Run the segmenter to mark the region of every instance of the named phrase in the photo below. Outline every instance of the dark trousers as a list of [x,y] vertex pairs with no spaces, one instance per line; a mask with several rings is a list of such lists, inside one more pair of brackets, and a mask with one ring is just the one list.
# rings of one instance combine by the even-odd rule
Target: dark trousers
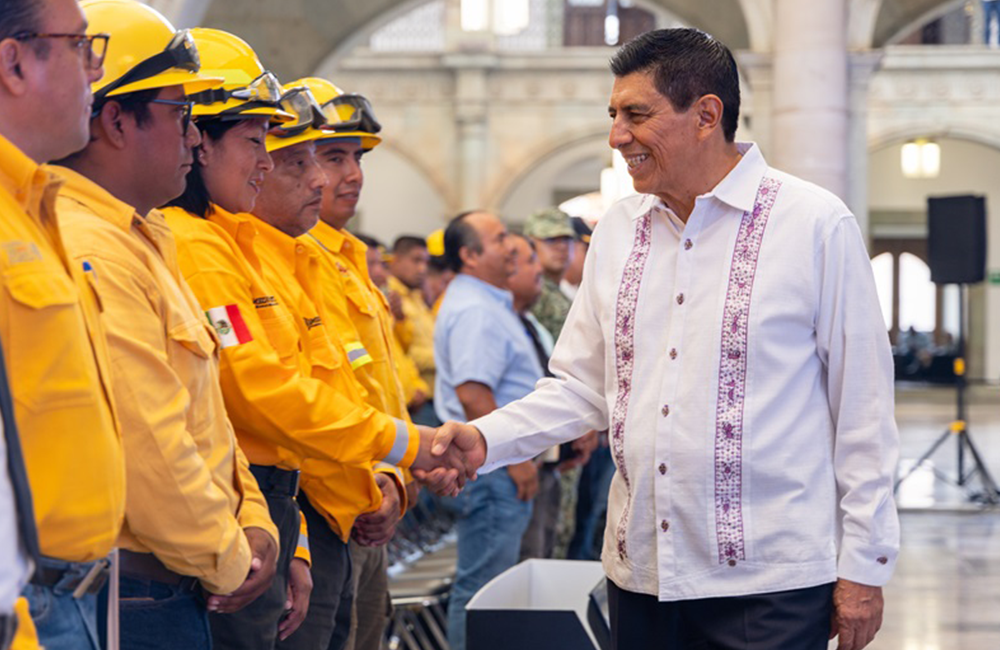
[[612,644],[613,650],[747,650],[753,648],[780,650],[827,650],[831,618],[833,584],[788,591],[745,596],[664,602],[659,602],[655,596],[634,593],[621,589],[609,580],[608,589]]
[[340,650],[344,645],[350,632],[351,613],[353,597],[353,588],[349,547],[336,535],[322,515],[313,507],[304,493],[300,493],[298,499],[308,527],[312,562],[311,571],[313,584],[307,616],[299,629],[283,642],[279,642],[277,647],[281,650]]
[[264,493],[271,517],[278,529],[280,547],[276,574],[270,588],[252,603],[238,612],[230,614],[209,614],[213,643],[215,650],[272,650],[276,647],[279,623],[285,613],[289,568],[297,546],[300,527],[299,510],[294,497],[287,495],[271,495]]
[[206,608],[200,594],[189,586],[173,586],[150,580],[141,580],[122,576],[120,580],[120,647],[124,650],[209,650],[213,647]]

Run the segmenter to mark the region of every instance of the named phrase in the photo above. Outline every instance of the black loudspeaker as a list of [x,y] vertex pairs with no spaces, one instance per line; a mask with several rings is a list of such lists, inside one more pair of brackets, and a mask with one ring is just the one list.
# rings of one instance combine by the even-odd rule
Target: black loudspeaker
[[987,250],[985,196],[966,195],[928,198],[928,255],[932,282],[939,284],[974,284],[985,280]]

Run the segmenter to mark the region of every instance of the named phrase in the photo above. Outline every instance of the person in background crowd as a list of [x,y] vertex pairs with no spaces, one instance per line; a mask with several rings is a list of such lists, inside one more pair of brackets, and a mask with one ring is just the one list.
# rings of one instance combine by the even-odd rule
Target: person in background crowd
[[[359,95],[345,93],[328,80],[309,77],[292,83],[309,87],[327,117],[326,136],[316,142],[317,159],[329,182],[324,188],[318,222],[301,240],[317,248],[321,260],[324,313],[346,347],[356,377],[365,390],[365,401],[374,408],[402,421],[410,422],[405,395],[396,370],[392,339],[394,335],[387,300],[369,276],[366,244],[345,229],[354,214],[363,186],[362,158],[382,141],[377,134],[381,128],[367,99]],[[388,589],[388,559],[385,547],[409,502],[407,487],[415,498],[417,487],[411,476],[390,465],[376,462],[374,478],[382,495],[376,511],[359,514],[350,532],[351,591],[354,595],[350,609],[339,614],[328,648],[379,650],[391,607]],[[318,593],[324,576],[318,574],[316,563],[313,572]]]
[[[107,36],[87,36],[87,21],[76,0],[0,0],[0,287],[0,342],[4,351],[11,401],[5,408],[5,435],[12,441],[16,426],[30,490],[39,550],[35,570],[24,589],[40,642],[52,650],[97,650],[96,595],[107,576],[108,556],[118,538],[125,507],[124,459],[112,407],[108,355],[92,281],[82,264],[68,259],[54,204],[62,180],[39,165],[68,155],[88,145],[92,83],[101,78]],[[31,547],[20,549],[7,538],[2,546],[9,562],[3,562],[0,615],[10,618],[17,593],[29,573]],[[8,450],[7,471],[17,473],[14,452]],[[27,634],[18,643],[34,642]]]
[[420,372],[421,377],[427,387],[426,404],[412,413],[414,422],[436,427],[440,423],[434,415],[432,403],[435,383],[434,332],[434,316],[424,299],[423,288],[427,273],[429,256],[425,239],[413,236],[400,236],[394,243],[389,268],[390,272],[389,289],[401,295],[402,311],[396,314],[395,330],[401,344]]
[[426,277],[423,285],[424,301],[431,309],[432,313],[436,319],[446,288],[454,277],[454,273],[449,267],[444,254],[443,229],[439,229],[430,234],[426,239],[429,257]]
[[[555,207],[534,212],[525,222],[523,232],[535,245],[543,271],[543,291],[531,310],[542,325],[558,339],[569,312],[572,302],[560,288],[564,276],[573,260],[575,231],[567,214]],[[597,441],[596,433],[592,432],[571,444],[562,447],[561,456],[565,464],[560,474],[560,496],[554,558],[565,558],[575,530],[575,517],[578,483],[582,465],[580,454],[589,459]]]
[[390,276],[386,259],[387,255],[384,245],[374,238],[361,234],[357,235],[367,246],[366,256],[371,280],[385,296],[394,325],[391,340],[393,358],[402,388],[409,413],[418,412],[429,400],[430,389],[421,377],[416,365],[404,351],[395,331],[395,322],[406,317],[402,313],[402,297],[388,287],[388,281]]
[[52,168],[67,179],[57,204],[71,259],[87,265],[100,299],[112,364],[112,381],[125,450],[127,490],[125,523],[120,540],[120,642],[122,648],[205,649],[212,647],[207,611],[197,586],[212,594],[231,594],[252,580],[254,597],[270,586],[278,549],[278,533],[228,420],[219,383],[217,347],[202,310],[177,267],[176,244],[162,214],[153,209],[182,194],[200,133],[190,122],[189,95],[222,85],[224,79],[179,67],[184,60],[157,66],[148,63],[177,53],[196,61],[202,44],[201,61],[212,65],[214,49],[188,32],[175,32],[166,19],[152,8],[131,0],[97,0],[83,4],[92,30],[111,34],[103,79],[94,85],[95,105],[89,146]]
[[560,291],[560,284],[572,260],[575,231],[571,225],[569,215],[556,208],[549,208],[532,213],[524,223],[523,234],[534,242],[544,273],[542,294],[532,308],[532,312],[553,336],[558,339],[571,305],[571,300]]
[[458,446],[482,472],[527,458],[586,429],[609,429],[617,471],[612,484],[603,560],[607,572],[612,648],[647,648],[651,640],[670,648],[825,650],[836,635],[840,650],[859,650],[869,644],[882,624],[882,586],[890,579],[899,549],[899,523],[892,495],[899,442],[893,415],[893,363],[867,252],[856,219],[833,193],[769,167],[755,144],[736,142],[741,88],[735,58],[721,42],[693,28],[648,31],[625,44],[610,61],[615,80],[609,104],[611,146],[623,153],[638,194],[616,203],[600,221],[577,301],[551,359],[554,378],[543,380],[531,395],[466,425],[451,422],[439,430],[435,451]]
[[572,249],[569,264],[559,284],[560,289],[572,302],[578,290],[582,279],[584,263],[592,234],[592,230],[581,217],[571,217],[570,222],[574,232],[574,239],[571,245]]
[[[515,311],[507,283],[517,267],[516,253],[508,238],[506,228],[495,215],[474,211],[454,218],[445,231],[446,256],[456,276],[446,291],[434,337],[435,356],[438,360],[434,404],[440,419],[471,419],[482,416],[529,393],[543,373],[531,341]],[[484,584],[518,562],[521,539],[531,517],[531,502],[538,490],[538,473],[534,460],[527,459],[502,471],[487,475],[468,485],[459,502],[457,571],[448,606],[448,643],[455,650],[465,650],[465,605]]]
[[[510,237],[517,261],[517,269],[508,279],[507,286],[512,295],[513,307],[529,339],[540,366],[546,376],[550,376],[547,370],[549,357],[554,345],[553,337],[529,310],[542,292],[543,270],[537,256],[534,243],[522,235],[511,234]],[[560,499],[559,467],[559,448],[556,446],[538,456],[534,461],[538,468],[538,492],[533,502],[531,519],[521,539],[519,561],[534,558],[551,558],[554,551]]]

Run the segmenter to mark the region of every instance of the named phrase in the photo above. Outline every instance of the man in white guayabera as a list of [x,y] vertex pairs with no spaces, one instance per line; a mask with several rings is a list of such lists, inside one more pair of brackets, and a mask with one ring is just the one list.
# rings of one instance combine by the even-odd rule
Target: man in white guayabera
[[882,587],[892,575],[900,531],[891,488],[899,441],[893,417],[893,367],[868,258],[856,220],[838,198],[821,188],[769,167],[755,144],[735,142],[740,100],[737,66],[727,47],[696,29],[670,29],[644,33],[621,48],[610,64],[616,79],[610,101],[610,144],[626,158],[638,195],[620,201],[598,222],[580,290],[550,361],[555,378],[543,379],[532,394],[468,424],[448,423],[437,433],[437,452],[454,443],[484,472],[526,459],[589,430],[608,430],[617,469],[611,488],[602,562],[607,574],[614,648],[779,648],[783,650],[826,650],[828,639],[839,633],[841,650],[860,650],[874,638],[882,620]]

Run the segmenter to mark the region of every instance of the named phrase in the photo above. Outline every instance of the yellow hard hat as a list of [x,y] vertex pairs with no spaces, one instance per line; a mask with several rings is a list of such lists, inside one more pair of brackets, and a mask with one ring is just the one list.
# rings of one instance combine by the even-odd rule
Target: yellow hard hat
[[383,140],[376,134],[381,130],[381,126],[375,117],[371,104],[365,97],[357,94],[346,93],[330,81],[322,78],[308,77],[293,82],[293,84],[307,86],[311,91],[321,108],[327,124],[324,128],[330,134],[324,139],[359,138],[363,148],[370,151]]
[[269,153],[304,142],[320,140],[328,135],[322,130],[325,120],[320,107],[307,87],[293,83],[282,86],[281,109],[292,115],[294,120],[272,127],[266,136],[265,146]]
[[202,64],[201,74],[222,77],[224,81],[221,88],[207,90],[188,96],[196,102],[191,113],[196,118],[231,119],[253,116],[269,117],[276,122],[290,122],[296,117],[282,110],[279,105],[283,93],[281,85],[275,76],[264,68],[253,49],[241,38],[225,31],[209,28],[195,28],[191,30]]
[[221,86],[223,79],[200,74],[200,63],[197,48],[188,30],[177,31],[167,19],[154,9],[134,0],[84,0],[81,5],[89,24],[88,33],[106,33],[111,35],[104,63],[104,76],[92,85],[95,100],[141,91],[182,85],[186,94],[191,94]]
[[428,253],[433,257],[440,257],[445,254],[444,237],[444,229],[438,229],[426,237],[426,242]]

